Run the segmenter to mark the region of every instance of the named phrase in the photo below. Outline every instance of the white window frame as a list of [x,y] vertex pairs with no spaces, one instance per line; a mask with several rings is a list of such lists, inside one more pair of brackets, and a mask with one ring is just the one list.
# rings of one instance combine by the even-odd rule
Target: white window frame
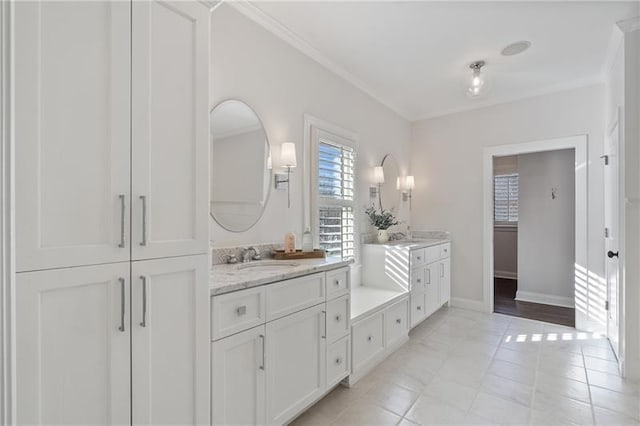
[[[352,207],[354,222],[354,258],[359,259],[360,221],[357,219],[361,216],[358,201],[357,175],[358,167],[358,134],[307,114],[304,115],[304,146],[306,162],[304,167],[310,172],[304,173],[305,183],[304,206],[310,206],[304,213],[304,226],[311,229],[315,247],[319,246],[319,208],[325,206],[329,207],[348,206]],[[318,192],[318,144],[321,137],[353,149],[354,153],[354,195],[353,200],[349,202],[327,199],[325,204],[320,202]]]
[[[517,197],[518,204],[517,215],[519,219],[519,210],[520,204],[519,189],[520,185],[519,178],[519,172],[513,172],[511,173],[505,173],[495,174],[493,178],[493,184],[494,192],[493,196],[494,208],[494,224],[498,226],[510,226],[517,227],[518,223],[518,220],[512,221],[513,220],[501,221],[496,220],[495,213],[495,184],[496,178],[505,177],[509,178],[515,176],[517,177],[518,181],[518,199]],[[507,215],[510,220],[510,214],[509,209]]]

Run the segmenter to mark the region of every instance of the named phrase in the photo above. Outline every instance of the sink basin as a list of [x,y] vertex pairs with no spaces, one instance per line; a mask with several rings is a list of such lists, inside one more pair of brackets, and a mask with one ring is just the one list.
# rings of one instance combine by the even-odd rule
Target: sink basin
[[254,262],[244,263],[237,266],[236,270],[268,271],[274,271],[290,269],[299,266],[299,264],[295,263],[276,261],[265,261],[261,262]]

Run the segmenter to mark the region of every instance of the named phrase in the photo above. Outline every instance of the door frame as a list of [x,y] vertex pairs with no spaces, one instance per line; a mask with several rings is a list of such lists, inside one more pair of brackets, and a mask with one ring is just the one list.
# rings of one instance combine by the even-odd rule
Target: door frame
[[[586,134],[566,137],[515,144],[485,147],[483,154],[483,262],[484,271],[483,276],[484,307],[487,312],[494,312],[494,242],[493,229],[494,225],[493,174],[493,158],[497,157],[541,152],[568,149],[575,149],[575,261],[576,265],[584,265],[584,269],[588,272],[588,167],[587,148],[588,138]],[[578,315],[578,309],[576,309],[576,328],[587,328],[587,315]],[[588,284],[584,283],[585,291],[588,291]]]
[[14,148],[12,116],[14,95],[13,82],[12,16],[13,6],[11,1],[2,1],[0,5],[0,80],[0,205],[0,314],[0,328],[2,336],[0,340],[0,423],[10,425],[15,424],[16,403],[15,334],[15,250],[14,215]]

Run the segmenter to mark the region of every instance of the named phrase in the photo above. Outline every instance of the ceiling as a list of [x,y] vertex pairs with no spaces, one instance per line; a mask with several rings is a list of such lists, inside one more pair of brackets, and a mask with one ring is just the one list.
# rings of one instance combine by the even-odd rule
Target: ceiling
[[[238,9],[269,29],[409,120],[416,120],[514,100],[559,90],[589,85],[602,81],[602,69],[612,38],[615,22],[639,15],[640,7],[637,1],[618,2],[606,1],[579,2],[575,1],[545,2],[500,1],[442,2],[418,1],[409,2],[375,1],[342,2],[328,1],[307,2],[300,1],[276,2],[258,1],[250,3],[234,3]],[[480,59],[487,61],[485,71],[490,87],[485,96],[471,100],[465,93],[470,63]],[[507,45],[518,40],[529,40],[532,44],[530,49],[517,56],[505,57],[499,53]]]

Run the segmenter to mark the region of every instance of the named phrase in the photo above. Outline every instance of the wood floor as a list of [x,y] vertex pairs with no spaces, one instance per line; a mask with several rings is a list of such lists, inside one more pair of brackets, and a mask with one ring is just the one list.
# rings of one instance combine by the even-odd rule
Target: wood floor
[[515,301],[518,280],[495,278],[494,285],[494,312],[524,318],[532,319],[566,326],[575,327],[575,309],[529,302]]

